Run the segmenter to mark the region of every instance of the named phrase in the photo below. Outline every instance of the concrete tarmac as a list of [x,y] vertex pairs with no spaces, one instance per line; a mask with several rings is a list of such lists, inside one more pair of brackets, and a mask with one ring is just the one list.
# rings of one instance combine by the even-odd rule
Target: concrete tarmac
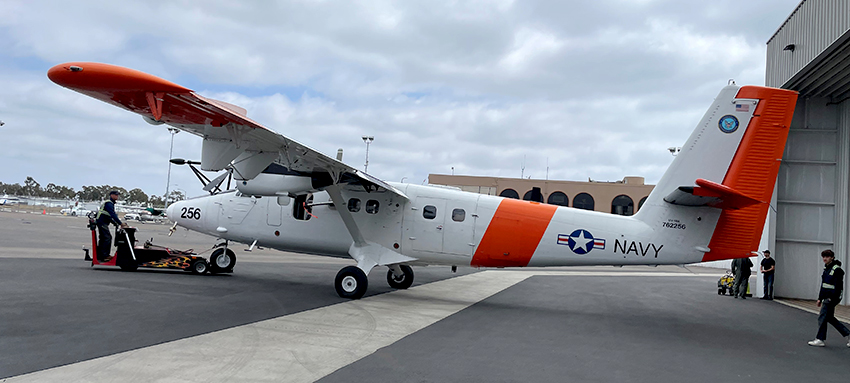
[[[385,283],[385,270],[377,268],[370,274],[369,295],[358,302],[338,298],[332,287],[333,277],[349,260],[284,253],[272,250],[239,251],[234,275],[204,276],[161,270],[129,272],[90,268],[80,248],[91,240],[83,218],[0,213],[0,377],[9,382],[46,381],[204,381],[424,381],[550,381],[709,382],[739,380],[778,382],[817,379],[836,381],[850,373],[850,347],[832,330],[823,349],[805,345],[815,332],[816,315],[772,302],[716,295],[717,270],[673,267],[573,268],[477,271],[467,268],[454,275],[445,267],[417,267],[414,288],[394,292]],[[140,225],[140,238],[154,237],[156,243],[180,249],[204,250],[212,245],[212,238],[180,230],[172,238],[166,238],[167,225]]]

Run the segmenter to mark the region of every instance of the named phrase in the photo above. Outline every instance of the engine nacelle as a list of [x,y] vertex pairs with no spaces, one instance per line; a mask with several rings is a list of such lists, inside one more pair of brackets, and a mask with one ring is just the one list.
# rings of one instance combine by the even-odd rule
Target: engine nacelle
[[302,194],[314,190],[313,178],[309,176],[299,176],[261,173],[254,178],[250,180],[239,181],[236,186],[241,193],[247,195],[272,196],[285,196],[291,194]]

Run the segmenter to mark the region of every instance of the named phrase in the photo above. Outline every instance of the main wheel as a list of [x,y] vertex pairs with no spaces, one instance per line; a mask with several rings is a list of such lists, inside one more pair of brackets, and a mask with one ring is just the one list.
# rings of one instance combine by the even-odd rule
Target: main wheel
[[413,283],[414,277],[413,271],[411,267],[407,265],[400,265],[401,270],[403,274],[397,278],[393,273],[392,269],[389,269],[387,275],[387,281],[390,287],[397,289],[406,289],[410,287]]
[[364,296],[368,286],[368,279],[366,274],[359,268],[355,266],[347,266],[339,271],[335,279],[334,287],[339,296],[343,298],[358,299]]
[[209,264],[210,272],[214,273],[231,272],[236,263],[236,256],[230,249],[218,248],[211,253]]
[[203,259],[197,259],[190,265],[189,269],[192,273],[201,275],[206,273],[208,271],[209,267],[208,263]]

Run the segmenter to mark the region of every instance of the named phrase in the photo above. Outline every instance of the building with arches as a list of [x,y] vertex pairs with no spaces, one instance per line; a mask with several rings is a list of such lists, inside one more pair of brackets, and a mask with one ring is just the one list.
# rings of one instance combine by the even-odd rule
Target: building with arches
[[[627,177],[618,181],[568,181],[456,175],[430,174],[428,183],[456,187],[466,191],[551,204],[624,215],[631,215],[637,212],[654,186],[645,184],[643,177]],[[539,192],[535,192],[535,188],[539,188]]]

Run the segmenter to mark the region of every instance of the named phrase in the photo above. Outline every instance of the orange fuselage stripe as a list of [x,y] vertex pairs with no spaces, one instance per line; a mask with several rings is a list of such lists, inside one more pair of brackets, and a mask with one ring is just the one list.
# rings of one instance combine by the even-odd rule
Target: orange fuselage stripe
[[796,103],[797,93],[792,91],[761,87],[745,86],[740,89],[736,98],[761,99],[724,179],[723,184],[753,199],[763,202],[735,210],[723,210],[709,244],[710,252],[705,254],[703,261],[749,257],[758,247],[773,191]]
[[505,198],[501,202],[485,232],[479,245],[476,250],[471,262],[471,266],[478,267],[526,267],[538,246],[557,209],[554,205],[536,203]]

